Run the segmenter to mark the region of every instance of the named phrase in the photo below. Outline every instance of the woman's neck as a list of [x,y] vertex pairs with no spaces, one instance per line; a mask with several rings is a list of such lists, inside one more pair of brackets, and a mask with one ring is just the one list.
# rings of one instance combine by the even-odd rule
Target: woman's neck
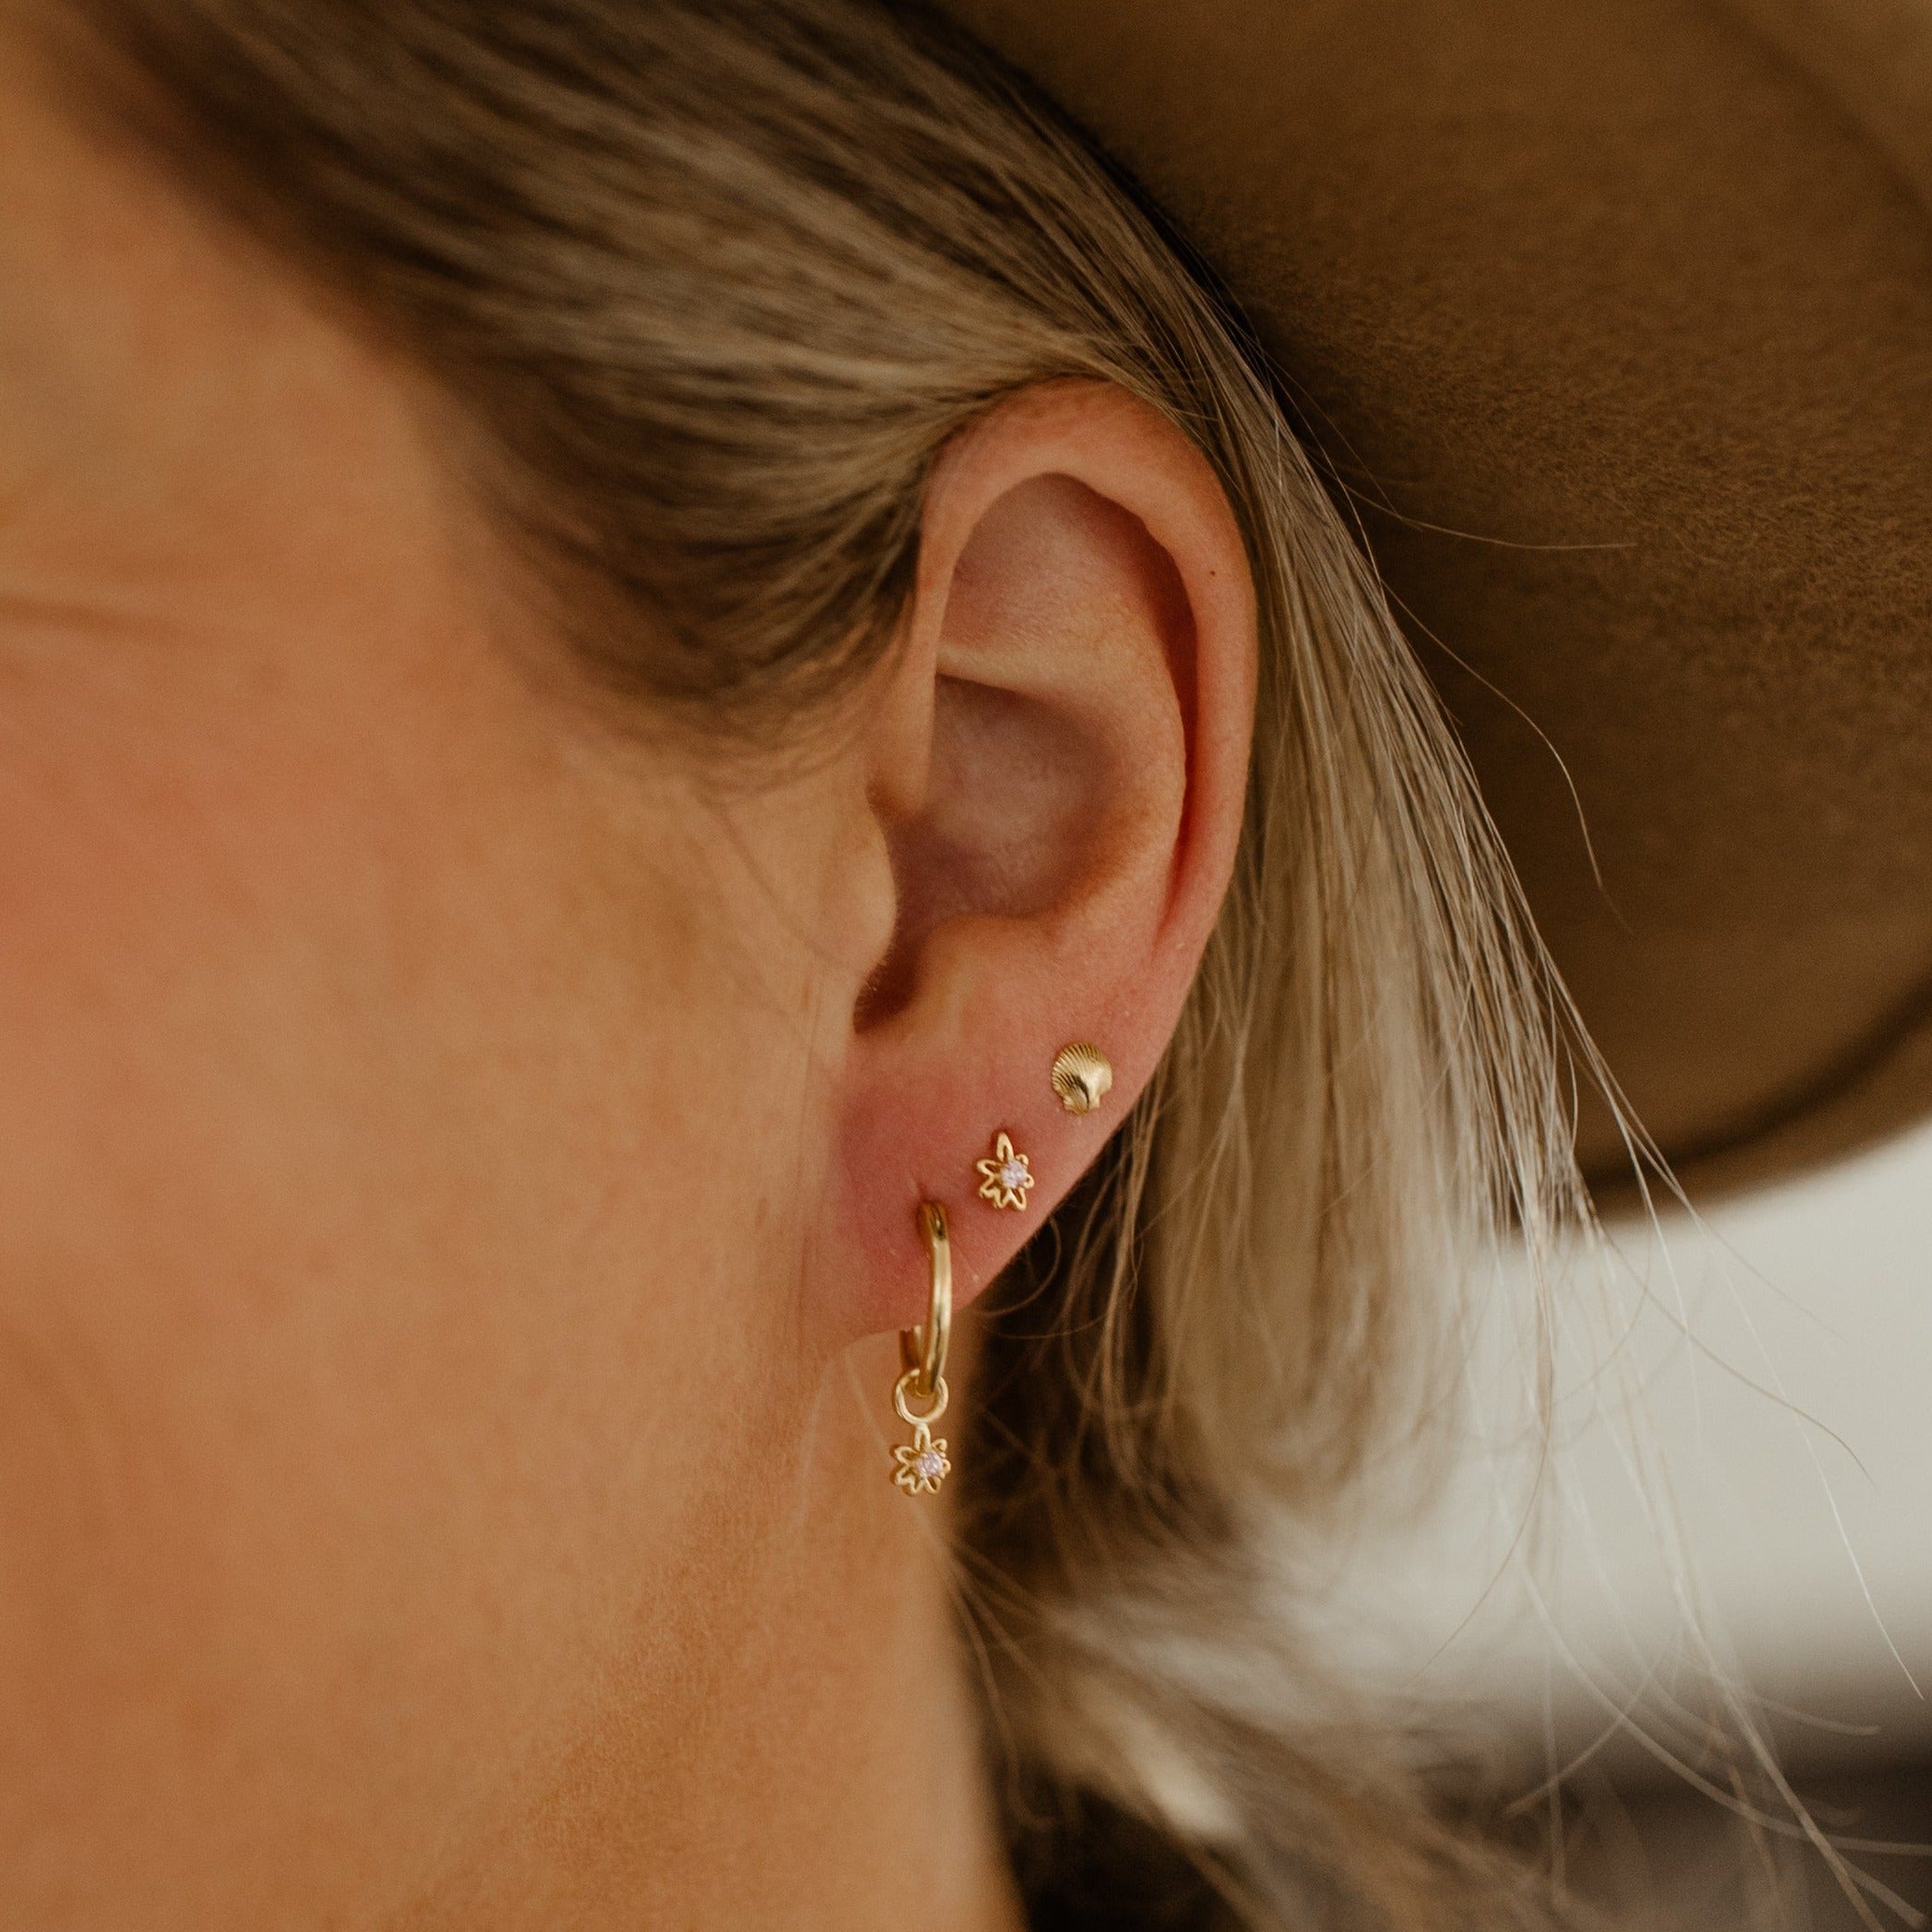
[[[928,1932],[1021,1932],[1022,1914],[1002,1850],[981,1760],[980,1728],[953,1629],[941,1510],[894,1491],[878,1420],[855,1397],[852,1366],[835,1361],[802,1429],[799,1455],[771,1469],[771,1490],[748,1507],[720,1496],[711,1524],[692,1525],[692,1575],[665,1577],[636,1620],[636,1643],[600,1708],[566,1754],[549,1754],[501,1824],[403,1922],[414,1931],[508,1932],[527,1926],[715,1932],[755,1924],[797,1932],[863,1932],[917,1924]],[[894,1357],[871,1343],[859,1352],[859,1372],[887,1386]]]

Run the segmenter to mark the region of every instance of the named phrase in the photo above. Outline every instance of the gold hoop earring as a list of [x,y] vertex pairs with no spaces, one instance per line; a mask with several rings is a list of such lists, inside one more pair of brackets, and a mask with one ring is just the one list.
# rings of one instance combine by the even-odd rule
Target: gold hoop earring
[[930,1427],[944,1415],[950,1396],[943,1372],[949,1343],[952,1298],[951,1261],[948,1219],[942,1206],[927,1201],[919,1209],[919,1221],[929,1256],[929,1303],[925,1324],[901,1332],[901,1354],[903,1371],[893,1388],[893,1409],[913,1431],[911,1443],[895,1447],[893,1481],[909,1495],[936,1493],[951,1468],[946,1439],[933,1437]]

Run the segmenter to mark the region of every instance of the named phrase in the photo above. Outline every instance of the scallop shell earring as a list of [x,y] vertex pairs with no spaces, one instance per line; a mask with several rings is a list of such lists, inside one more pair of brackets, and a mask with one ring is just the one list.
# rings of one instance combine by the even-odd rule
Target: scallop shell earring
[[1091,1043],[1075,1043],[1062,1047],[1052,1064],[1051,1084],[1066,1112],[1079,1116],[1094,1111],[1113,1086],[1113,1069],[1106,1055]]

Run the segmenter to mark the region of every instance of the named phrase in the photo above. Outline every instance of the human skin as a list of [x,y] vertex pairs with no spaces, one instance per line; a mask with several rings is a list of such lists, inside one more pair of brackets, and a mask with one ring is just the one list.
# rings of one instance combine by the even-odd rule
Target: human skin
[[[1240,819],[1255,645],[1239,535],[1206,465],[1151,412],[1101,387],[1063,384],[1008,400],[946,453],[927,497],[917,590],[894,654],[809,746],[759,771],[598,694],[576,675],[465,478],[469,439],[428,379],[61,99],[20,46],[0,43],[0,1927],[1007,1927],[1016,1925],[949,1604],[941,1505],[905,1499],[889,1482],[897,1330],[924,1309],[918,1201],[951,1208],[962,1302],[999,1269],[1115,1126],[1170,1033],[1227,881]],[[1119,1076],[1102,1113],[1069,1118],[1047,1087],[1053,1051],[1075,1036],[1101,1041]],[[1005,1126],[1042,1177],[1024,1216],[975,1202],[972,1162]],[[953,1442],[970,1400],[971,1316],[961,1323]]]

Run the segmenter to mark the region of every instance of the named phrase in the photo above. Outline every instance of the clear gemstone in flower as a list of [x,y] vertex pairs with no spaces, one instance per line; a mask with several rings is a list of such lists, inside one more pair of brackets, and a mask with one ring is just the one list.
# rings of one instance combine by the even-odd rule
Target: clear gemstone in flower
[[1018,1190],[1031,1182],[1029,1167],[1020,1160],[1016,1158],[1006,1162],[999,1170],[999,1179],[1002,1185],[1008,1190]]
[[936,1482],[945,1474],[945,1463],[938,1452],[929,1448],[919,1454],[913,1460],[914,1472],[923,1478]]

